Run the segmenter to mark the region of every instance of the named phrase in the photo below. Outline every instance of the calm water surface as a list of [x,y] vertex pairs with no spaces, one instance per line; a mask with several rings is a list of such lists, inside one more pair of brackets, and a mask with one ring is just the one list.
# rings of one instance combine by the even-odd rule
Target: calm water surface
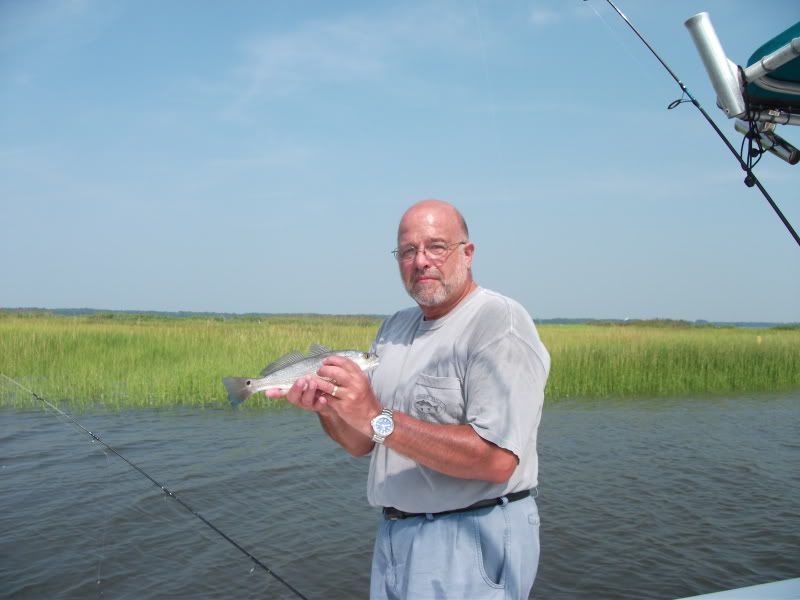
[[[725,399],[568,401],[546,406],[540,437],[542,541],[543,553],[535,589],[536,599],[665,599],[800,576],[800,394]],[[1,411],[0,424],[0,596],[6,598],[294,598],[293,594],[134,470],[74,426],[50,412]],[[367,598],[373,535],[380,514],[365,503],[366,459],[352,459],[319,433],[316,417],[289,408],[253,411],[221,409],[81,413],[79,421],[166,486],[310,599]]]

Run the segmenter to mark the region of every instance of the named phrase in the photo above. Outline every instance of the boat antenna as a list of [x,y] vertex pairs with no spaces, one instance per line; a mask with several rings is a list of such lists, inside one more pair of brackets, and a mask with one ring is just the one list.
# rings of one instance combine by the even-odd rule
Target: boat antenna
[[746,163],[724,134],[696,99],[692,95],[684,84],[636,28],[622,11],[610,0],[605,0],[624,21],[661,64],[678,85],[688,100],[678,99],[669,104],[668,109],[672,109],[685,102],[691,102],[699,111],[738,161],[741,167],[746,173],[744,183],[749,187],[756,186],[785,226],[799,247],[800,245],[800,237],[767,191],[753,172],[750,164]]
[[166,495],[172,498],[184,508],[232,545],[268,574],[276,579],[290,590],[300,599],[309,600],[305,596],[288,582],[277,574],[256,557],[194,509],[186,502],[180,498],[170,489],[152,477],[140,467],[107,443],[96,434],[85,427],[71,415],[63,411],[52,403],[14,379],[0,372],[2,377],[29,393],[35,398],[62,416],[102,445],[150,481]]

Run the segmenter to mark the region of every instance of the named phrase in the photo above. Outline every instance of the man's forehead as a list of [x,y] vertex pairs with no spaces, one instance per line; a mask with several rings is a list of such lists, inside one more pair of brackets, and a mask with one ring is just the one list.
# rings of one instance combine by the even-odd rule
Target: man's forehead
[[423,243],[427,244],[439,241],[447,241],[453,236],[450,232],[440,228],[426,228],[422,229],[418,228],[410,228],[406,229],[401,229],[398,233],[398,242],[401,244],[418,244]]
[[449,238],[442,236],[419,237],[407,236],[401,236],[398,240],[398,246],[417,245],[423,244],[427,247],[429,247],[433,244],[438,243],[446,243]]
[[443,239],[449,236],[457,227],[457,220],[451,215],[447,214],[443,211],[426,210],[408,214],[402,219],[398,231],[398,239],[410,238]]

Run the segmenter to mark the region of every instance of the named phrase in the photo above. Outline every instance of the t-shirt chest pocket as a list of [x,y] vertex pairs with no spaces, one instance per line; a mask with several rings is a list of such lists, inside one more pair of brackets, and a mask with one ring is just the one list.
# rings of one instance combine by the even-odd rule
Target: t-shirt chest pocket
[[411,406],[411,415],[424,421],[447,424],[464,423],[465,405],[463,397],[461,380],[455,377],[444,377],[418,374],[412,390],[413,396]]

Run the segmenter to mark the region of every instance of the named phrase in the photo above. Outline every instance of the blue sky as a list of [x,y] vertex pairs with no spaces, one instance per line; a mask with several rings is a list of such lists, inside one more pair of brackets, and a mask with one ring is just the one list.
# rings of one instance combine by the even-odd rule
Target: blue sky
[[[602,0],[382,2],[59,0],[0,0],[0,306],[244,312],[390,313],[409,304],[391,255],[399,216],[413,201],[436,196],[462,208],[477,248],[474,272],[479,283],[520,300],[535,318],[659,318],[781,322],[800,321],[800,250],[758,191],[744,187],[739,166],[692,105],[666,110],[681,90]],[[616,1],[737,146],[740,138],[720,110],[683,21],[700,10],[709,12],[729,57],[741,65],[762,42],[800,19],[800,4],[793,0],[718,0]],[[755,171],[796,229],[800,227],[800,170],[767,155]],[[783,128],[784,137],[800,146],[798,128]]]

